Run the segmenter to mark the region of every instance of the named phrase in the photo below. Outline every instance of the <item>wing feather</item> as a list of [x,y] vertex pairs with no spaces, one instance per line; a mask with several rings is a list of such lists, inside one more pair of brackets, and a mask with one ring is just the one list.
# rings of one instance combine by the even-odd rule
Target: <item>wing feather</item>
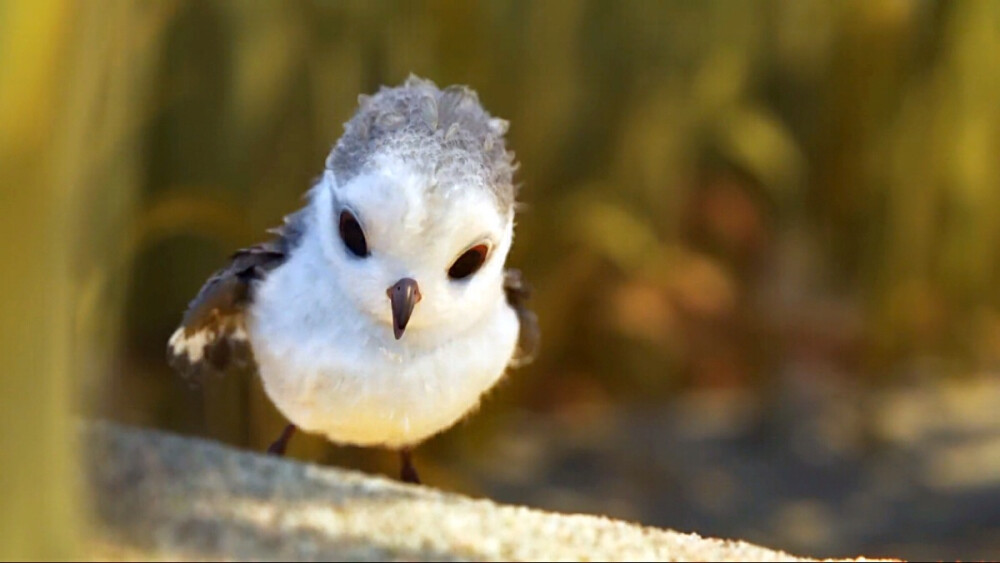
[[504,271],[504,289],[508,303],[516,312],[520,326],[517,346],[509,364],[510,367],[517,368],[531,363],[537,355],[540,347],[540,330],[537,315],[527,307],[527,302],[530,297],[531,288],[524,280],[520,271],[515,269],[509,269]]
[[180,326],[172,335],[167,345],[167,362],[185,377],[199,380],[209,373],[223,374],[235,370],[256,368],[245,325],[245,313],[253,298],[254,283],[275,268],[283,264],[300,238],[304,211],[300,211],[287,217],[281,227],[268,231],[276,236],[272,240],[238,251],[231,256],[229,264],[212,275],[189,305]]

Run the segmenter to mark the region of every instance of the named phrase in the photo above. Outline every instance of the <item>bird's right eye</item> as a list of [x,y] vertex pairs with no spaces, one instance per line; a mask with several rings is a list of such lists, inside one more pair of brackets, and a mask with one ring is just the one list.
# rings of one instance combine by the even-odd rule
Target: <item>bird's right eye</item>
[[354,216],[349,211],[345,210],[341,212],[339,220],[339,233],[345,245],[350,252],[356,256],[362,258],[367,257],[369,253],[367,244],[364,233],[360,225]]

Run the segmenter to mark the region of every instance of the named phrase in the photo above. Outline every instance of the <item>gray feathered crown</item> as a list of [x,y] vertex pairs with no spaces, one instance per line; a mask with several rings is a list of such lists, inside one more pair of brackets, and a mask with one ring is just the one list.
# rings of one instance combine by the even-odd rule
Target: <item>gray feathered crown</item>
[[383,87],[373,96],[359,96],[359,110],[345,125],[345,132],[333,149],[326,163],[340,182],[345,182],[372,166],[375,155],[387,155],[405,160],[419,171],[435,177],[437,185],[453,187],[468,185],[485,185],[495,194],[498,205],[504,210],[509,210],[516,196],[512,179],[516,166],[513,153],[506,150],[504,136],[508,127],[508,121],[492,117],[481,106],[476,92],[465,86],[450,86],[442,90],[431,81],[411,75],[402,86],[391,88]]

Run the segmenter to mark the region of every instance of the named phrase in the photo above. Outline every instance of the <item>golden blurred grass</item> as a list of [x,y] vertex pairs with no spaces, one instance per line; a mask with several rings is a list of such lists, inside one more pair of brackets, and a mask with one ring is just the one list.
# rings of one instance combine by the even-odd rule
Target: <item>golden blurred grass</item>
[[0,386],[4,414],[0,419],[3,447],[0,453],[0,481],[4,489],[0,515],[0,559],[69,558],[75,554],[79,517],[70,433],[71,377],[71,324],[69,301],[72,289],[68,277],[69,216],[71,192],[55,188],[56,176],[43,160],[55,154],[59,143],[58,120],[62,115],[57,101],[59,58],[66,46],[62,38],[70,25],[65,4],[52,0],[30,7],[25,4],[5,4],[0,16],[4,33],[0,33],[0,155],[4,179],[0,226],[5,272],[2,284],[3,306],[0,318],[0,352],[6,360]]

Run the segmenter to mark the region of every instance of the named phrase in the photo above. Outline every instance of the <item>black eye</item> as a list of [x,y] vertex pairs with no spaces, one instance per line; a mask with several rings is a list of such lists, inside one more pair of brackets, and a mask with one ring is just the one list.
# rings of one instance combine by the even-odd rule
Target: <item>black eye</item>
[[479,244],[464,252],[453,264],[448,271],[449,277],[454,280],[460,280],[468,277],[478,271],[486,259],[489,249],[486,244]]
[[361,227],[355,218],[350,212],[345,210],[341,212],[339,220],[339,229],[340,235],[345,245],[351,253],[362,258],[367,257],[369,253],[364,233]]

